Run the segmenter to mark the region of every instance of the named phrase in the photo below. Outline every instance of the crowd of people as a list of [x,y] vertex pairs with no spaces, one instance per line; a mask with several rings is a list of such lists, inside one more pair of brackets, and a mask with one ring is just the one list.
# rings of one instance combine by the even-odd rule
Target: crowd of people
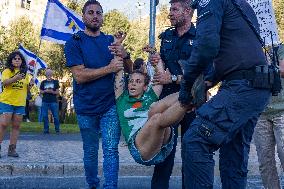
[[[280,183],[276,168],[275,155],[275,144],[277,149],[282,166],[284,166],[283,121],[283,94],[280,90],[280,77],[284,77],[284,46],[280,45],[272,48],[274,57],[266,57],[272,53],[264,53],[256,15],[246,0],[220,0],[216,1],[204,0],[170,0],[169,19],[172,27],[166,30],[159,36],[161,43],[159,53],[150,48],[145,48],[149,54],[149,60],[155,71],[153,76],[148,76],[146,62],[141,57],[132,62],[131,57],[122,44],[127,34],[121,32],[111,35],[101,32],[103,21],[103,8],[97,0],[89,0],[83,5],[82,18],[86,29],[77,33],[65,44],[66,67],[70,68],[73,78],[73,101],[83,143],[85,176],[90,189],[99,188],[98,163],[99,136],[102,138],[104,189],[116,189],[118,185],[119,155],[118,148],[121,132],[124,136],[131,155],[136,162],[146,166],[155,165],[151,183],[151,189],[169,189],[169,181],[173,168],[179,127],[181,128],[182,156],[182,189],[212,189],[214,180],[214,152],[219,151],[219,164],[222,189],[246,189],[250,143],[254,137],[264,187],[268,189],[281,189]],[[17,51],[10,54],[7,60],[7,67],[2,74],[3,91],[0,95],[0,150],[6,128],[11,122],[12,128],[8,156],[17,157],[16,145],[20,124],[24,115],[28,92],[34,81],[26,72],[26,65],[23,56]],[[44,121],[44,133],[49,133],[49,125],[48,110],[53,114],[56,133],[60,133],[60,126],[58,109],[59,81],[52,78],[53,70],[46,69],[46,79],[40,84],[39,109],[39,119]],[[209,88],[221,83],[217,94],[201,105],[196,103],[197,96],[193,95],[199,75],[203,75],[204,96]],[[196,27],[191,20],[195,9],[197,13]],[[269,102],[270,96],[276,92],[281,92]],[[274,64],[275,61],[279,66],[279,72]]]

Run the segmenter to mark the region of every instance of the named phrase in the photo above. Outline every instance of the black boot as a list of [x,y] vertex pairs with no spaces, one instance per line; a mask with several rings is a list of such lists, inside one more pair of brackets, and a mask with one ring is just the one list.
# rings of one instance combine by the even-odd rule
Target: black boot
[[15,144],[11,144],[10,146],[9,144],[8,155],[8,156],[13,157],[19,157],[18,153],[16,153],[16,145]]

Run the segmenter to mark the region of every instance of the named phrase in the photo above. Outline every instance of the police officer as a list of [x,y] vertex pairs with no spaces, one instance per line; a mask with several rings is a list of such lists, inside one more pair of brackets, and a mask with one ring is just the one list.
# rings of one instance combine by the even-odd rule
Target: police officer
[[[162,59],[167,69],[168,70],[164,73],[155,74],[153,80],[154,84],[164,84],[162,93],[160,97],[163,98],[168,95],[179,91],[180,87],[180,83],[183,72],[181,66],[178,62],[179,59],[186,60],[190,57],[192,45],[192,42],[195,37],[195,28],[191,21],[193,15],[193,11],[189,5],[187,0],[171,0],[170,2],[171,4],[169,16],[170,22],[173,27],[168,29],[160,35],[161,42],[160,53]],[[169,181],[174,163],[178,133],[178,129],[176,124],[175,133],[175,145],[171,153],[164,162],[159,164],[155,166],[151,184],[151,189],[165,189],[169,188]],[[181,135],[183,135],[187,129],[191,122],[195,117],[195,113],[188,113],[180,123],[181,127]]]
[[254,84],[256,80],[256,76],[265,81],[267,75],[261,71],[256,71],[261,67],[267,67],[259,36],[259,29],[256,16],[249,4],[244,0],[193,0],[192,7],[197,9],[196,41],[194,41],[193,47],[190,58],[187,61],[179,96],[179,101],[184,105],[189,105],[192,99],[190,91],[195,80],[201,72],[205,69],[207,64],[213,60],[217,78],[223,82],[218,93],[196,111],[197,116],[184,136],[182,144],[182,155],[186,189],[212,189],[214,178],[214,152],[220,148],[220,158],[219,163],[222,186],[225,189],[242,189],[246,188],[247,169],[249,148],[253,132],[257,119],[267,104],[271,91],[261,84],[257,89]]

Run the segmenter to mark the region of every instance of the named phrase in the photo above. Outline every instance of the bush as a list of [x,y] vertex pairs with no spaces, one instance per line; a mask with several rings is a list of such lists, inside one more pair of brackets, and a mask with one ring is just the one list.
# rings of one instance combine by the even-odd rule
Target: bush
[[69,124],[77,124],[77,120],[76,113],[72,112],[73,113],[66,114],[64,123]]

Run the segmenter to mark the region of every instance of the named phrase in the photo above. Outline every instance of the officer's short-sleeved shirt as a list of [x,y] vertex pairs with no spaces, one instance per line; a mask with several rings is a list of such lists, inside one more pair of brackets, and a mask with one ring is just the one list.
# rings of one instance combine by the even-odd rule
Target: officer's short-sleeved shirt
[[[51,80],[46,80],[42,81],[40,86],[40,90],[52,89],[53,91],[57,91],[55,90],[59,89],[59,81],[57,80],[53,80],[53,79]],[[57,101],[57,95],[55,94],[47,93],[43,93],[42,102],[51,103],[56,103]]]
[[[179,65],[178,60],[186,60],[190,57],[192,48],[192,44],[195,37],[196,32],[195,27],[192,23],[191,26],[187,32],[183,35],[182,36],[178,36],[178,34],[175,28],[170,28],[168,29],[160,35],[161,41],[161,45],[160,50],[161,58],[165,64],[165,68],[169,69],[170,73],[174,75],[183,75],[182,68],[180,64]],[[161,95],[160,98],[162,98],[168,95],[179,91],[180,87],[179,84],[171,83],[172,84],[167,84],[163,86],[163,90]]]
[[[32,77],[31,75],[27,74],[26,75],[25,79],[19,80],[9,85],[3,87],[3,91],[0,95],[0,102],[11,105],[16,106],[24,106],[26,105],[26,101],[28,85]],[[18,74],[19,70],[20,69],[14,69],[16,70],[12,71],[9,69],[5,69],[2,73],[2,82],[6,80],[11,78],[17,74]]]
[[[113,56],[107,47],[114,41],[114,38],[101,32],[99,36],[94,37],[86,35],[84,32],[79,32],[76,37],[71,38],[65,45],[66,66],[71,67],[81,65],[83,65],[87,68],[98,69],[107,66],[113,58]],[[98,115],[106,112],[109,108],[115,104],[114,87],[114,74],[108,74],[98,79],[87,82],[82,84],[78,84],[74,79],[73,82],[73,87],[74,105],[76,113],[80,115]]]
[[133,136],[138,130],[142,128],[147,121],[148,119],[148,112],[150,107],[152,103],[156,102],[158,99],[158,97],[152,88],[151,86],[148,91],[146,91],[141,98],[137,99],[137,98],[130,97],[127,90],[124,91],[120,97],[116,100],[117,102],[117,110],[119,117],[121,128],[126,141],[128,142],[131,136]]

